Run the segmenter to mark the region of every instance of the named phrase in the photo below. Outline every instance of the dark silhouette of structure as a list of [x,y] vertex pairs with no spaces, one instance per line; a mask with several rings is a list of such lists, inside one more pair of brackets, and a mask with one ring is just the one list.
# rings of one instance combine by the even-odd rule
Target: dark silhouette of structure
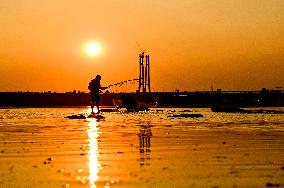
[[126,111],[132,112],[139,111],[139,110],[137,102],[134,97],[133,97],[129,95],[125,94],[121,96],[122,105],[128,110]]
[[[203,107],[226,106],[249,107],[263,107],[268,106],[272,107],[275,106],[284,107],[284,90],[265,90],[263,89],[258,91],[213,91],[202,92],[198,91],[192,92],[151,92],[151,98],[158,102],[158,107]],[[49,92],[0,92],[0,107],[52,107],[75,106],[90,106],[90,97],[89,93],[74,91],[72,92],[61,93]],[[105,92],[104,94],[100,94],[100,105],[107,106],[114,106],[113,99],[121,99],[123,95],[128,95],[137,100],[140,96],[136,93],[115,93]]]
[[[141,93],[145,94],[147,92],[147,88],[149,93],[151,92],[150,85],[150,60],[149,55],[145,55],[145,51],[144,51],[140,54],[139,55],[139,71],[138,88],[137,93]],[[145,58],[145,62],[144,60]]]

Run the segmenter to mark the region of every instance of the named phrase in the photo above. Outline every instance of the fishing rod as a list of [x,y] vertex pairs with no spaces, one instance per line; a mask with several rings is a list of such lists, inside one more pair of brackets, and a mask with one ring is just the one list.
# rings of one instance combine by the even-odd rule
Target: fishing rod
[[113,84],[107,86],[107,88],[113,87],[117,86],[120,87],[124,84],[130,82],[134,82],[140,80],[138,79],[129,79],[131,80],[127,80]]

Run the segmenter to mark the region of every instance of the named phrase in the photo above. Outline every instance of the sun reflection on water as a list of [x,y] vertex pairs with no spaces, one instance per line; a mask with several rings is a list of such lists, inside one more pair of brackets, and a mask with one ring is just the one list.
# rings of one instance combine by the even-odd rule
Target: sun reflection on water
[[96,188],[96,183],[98,179],[98,173],[100,169],[100,164],[98,160],[98,154],[99,156],[98,147],[98,141],[99,131],[98,124],[100,123],[95,120],[97,119],[89,119],[88,125],[88,129],[87,134],[88,132],[89,148],[89,176],[90,188]]

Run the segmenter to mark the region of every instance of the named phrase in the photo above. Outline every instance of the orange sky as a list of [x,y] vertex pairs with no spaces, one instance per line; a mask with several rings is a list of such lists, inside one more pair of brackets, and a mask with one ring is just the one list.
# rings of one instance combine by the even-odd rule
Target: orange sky
[[[150,54],[152,86],[156,91],[173,91],[177,89],[190,91],[201,90],[210,90],[211,84],[214,89],[221,88],[225,90],[253,90],[265,87],[272,89],[277,86],[284,86],[284,0],[189,0],[105,0],[101,1],[93,0],[48,0],[44,1],[34,0],[1,0],[0,8],[0,91],[63,91],[78,90],[87,91],[87,86],[91,78],[98,74],[102,74],[102,84],[106,85],[138,77],[138,55],[140,51],[136,41]],[[92,58],[87,56],[82,52],[82,48],[90,39],[102,43],[102,55]]]

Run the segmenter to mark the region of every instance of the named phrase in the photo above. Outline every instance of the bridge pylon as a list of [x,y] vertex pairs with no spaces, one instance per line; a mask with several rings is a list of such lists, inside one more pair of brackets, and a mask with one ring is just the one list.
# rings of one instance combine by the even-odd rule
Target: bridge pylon
[[144,51],[140,54],[139,55],[139,71],[138,88],[137,93],[139,94],[141,93],[146,94],[147,92],[149,93],[151,92],[150,77],[150,60],[149,55],[145,55],[145,51]]

